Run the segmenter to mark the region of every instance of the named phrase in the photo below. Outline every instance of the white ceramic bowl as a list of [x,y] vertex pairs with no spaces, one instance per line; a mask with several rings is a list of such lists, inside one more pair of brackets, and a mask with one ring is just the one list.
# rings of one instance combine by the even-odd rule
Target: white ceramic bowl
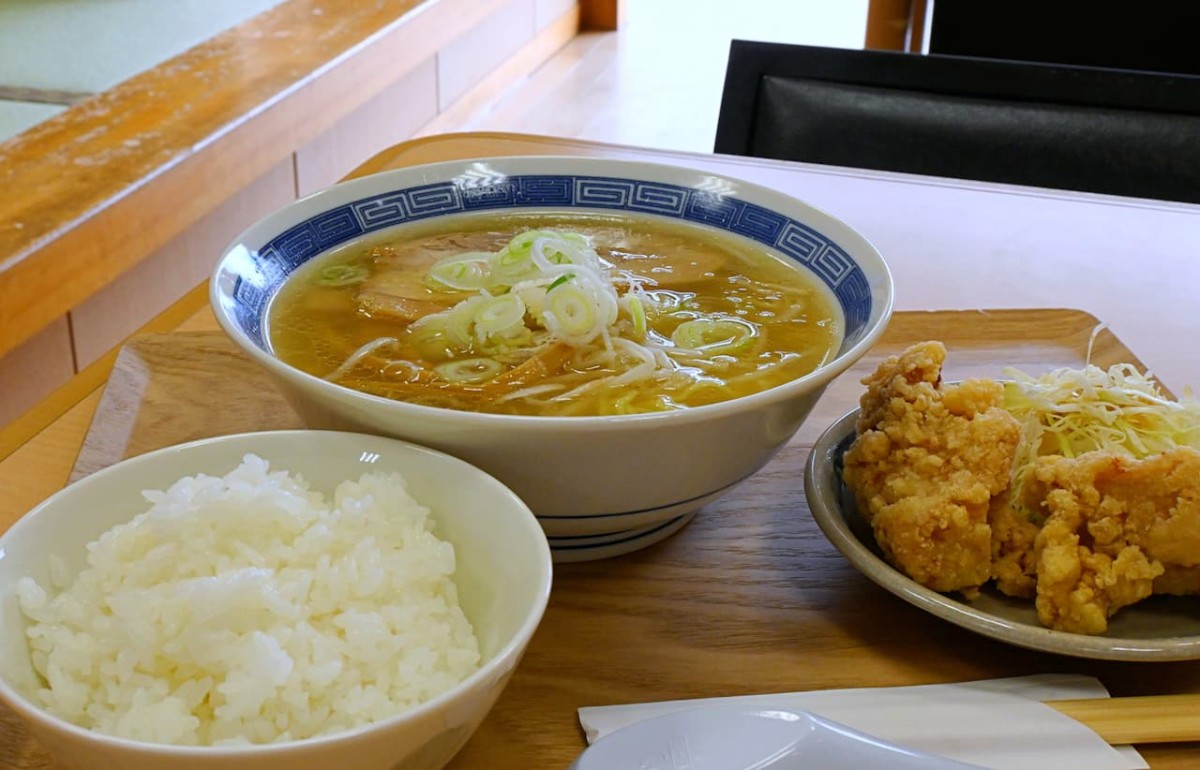
[[[459,456],[497,476],[527,502],[543,524],[557,560],[596,558],[630,551],[656,541],[681,527],[699,507],[722,495],[763,466],[794,434],[829,381],[856,361],[883,332],[892,310],[893,290],[889,269],[875,248],[851,227],[789,196],[759,186],[697,170],[653,164],[581,158],[521,157],[448,162],[402,169],[343,183],[282,208],[249,228],[231,244],[217,266],[211,284],[211,305],[227,335],[270,373],[310,426],[351,429],[400,437]],[[815,276],[834,294],[846,332],[835,358],[814,373],[764,392],[715,405],[657,414],[592,417],[533,417],[469,413],[414,405],[363,394],[302,372],[275,358],[263,333],[268,306],[287,275],[311,258],[355,238],[406,223],[475,212],[591,211],[668,218],[750,237]]]
[[[0,538],[0,696],[27,724],[31,733],[71,770],[323,770],[342,767],[358,770],[435,770],[446,764],[476,729],[504,688],[542,617],[551,585],[551,560],[544,533],[524,503],[494,478],[446,454],[383,437],[323,431],[285,431],[228,436],[167,448],[124,461],[67,487],[28,513]],[[162,489],[180,477],[203,472],[221,476],[237,466],[247,451],[269,460],[273,468],[299,472],[326,495],[341,481],[369,471],[400,471],[415,499],[431,508],[436,519],[435,534],[455,544],[458,565],[455,580],[463,609],[474,627],[484,655],[480,669],[453,689],[407,712],[363,728],[290,743],[244,747],[173,747],[113,738],[79,728],[48,714],[25,694],[36,680],[24,634],[25,624],[14,595],[14,583],[27,574],[47,586],[50,556],[60,556],[74,572],[83,567],[87,542],[148,507],[139,492],[144,489]]]

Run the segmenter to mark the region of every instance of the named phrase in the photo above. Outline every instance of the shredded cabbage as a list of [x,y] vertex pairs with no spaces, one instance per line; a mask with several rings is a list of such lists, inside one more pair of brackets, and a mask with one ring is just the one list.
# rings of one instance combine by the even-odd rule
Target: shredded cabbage
[[1074,457],[1089,451],[1104,450],[1136,458],[1142,458],[1181,446],[1200,448],[1200,402],[1190,398],[1176,401],[1165,395],[1154,381],[1129,364],[1118,364],[1106,369],[1089,364],[1080,369],[1062,368],[1034,377],[1014,368],[1005,368],[1004,407],[1022,422],[1022,437],[1013,466],[1011,496],[1012,506],[1030,515],[1021,502],[1024,480],[1039,456],[1053,454]]

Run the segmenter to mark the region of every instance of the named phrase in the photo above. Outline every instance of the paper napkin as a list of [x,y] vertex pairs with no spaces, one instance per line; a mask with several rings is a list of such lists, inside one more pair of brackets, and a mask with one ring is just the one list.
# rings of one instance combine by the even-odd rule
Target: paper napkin
[[1076,675],[1040,675],[940,685],[811,691],[579,708],[579,717],[589,743],[621,727],[662,714],[708,705],[739,705],[808,711],[893,743],[997,770],[1138,770],[1149,767],[1132,747],[1112,747],[1087,727],[1043,704],[1044,700],[1104,698],[1109,694],[1097,679]]

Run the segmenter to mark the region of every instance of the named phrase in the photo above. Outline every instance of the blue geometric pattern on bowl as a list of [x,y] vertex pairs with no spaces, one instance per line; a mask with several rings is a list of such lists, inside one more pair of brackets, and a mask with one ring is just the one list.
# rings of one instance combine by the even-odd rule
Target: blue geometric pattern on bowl
[[375,231],[432,217],[513,207],[601,209],[663,216],[706,225],[750,238],[768,246],[797,261],[822,280],[835,294],[846,318],[845,348],[854,344],[866,331],[873,304],[869,284],[859,265],[831,239],[797,221],[765,207],[717,193],[665,183],[620,178],[571,175],[520,175],[489,179],[478,184],[461,181],[444,182],[391,191],[352,202],[299,223],[273,239],[258,251],[255,262],[256,275],[238,277],[233,293],[237,322],[259,348],[268,349],[261,333],[268,302],[288,275],[308,260],[344,242]]

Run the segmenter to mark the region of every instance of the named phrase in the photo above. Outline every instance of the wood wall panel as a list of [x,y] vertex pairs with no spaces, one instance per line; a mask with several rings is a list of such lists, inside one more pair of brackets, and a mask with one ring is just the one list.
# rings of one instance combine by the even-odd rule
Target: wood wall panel
[[341,120],[326,132],[296,151],[296,178],[299,195],[304,196],[335,183],[353,169],[378,152],[411,137],[418,129],[436,116],[438,111],[436,64],[431,57],[372,100]]
[[[490,120],[500,111],[507,109],[509,103],[506,92],[513,90],[514,84],[523,81],[544,64],[551,66],[558,52],[568,45],[577,34],[579,27],[579,7],[572,4],[563,15],[539,31],[536,37],[513,56],[478,82],[452,105],[416,132],[414,136],[431,136],[436,134],[488,129]],[[527,83],[521,83],[520,91],[527,87]]]
[[439,110],[446,109],[484,78],[534,38],[534,0],[510,0],[500,8],[438,53],[437,64],[439,91]]
[[294,199],[295,189],[292,161],[290,157],[235,195],[186,232],[75,308],[71,314],[76,357],[79,368],[86,366],[119,344],[148,320],[207,279],[225,247],[244,229],[259,218]]
[[69,380],[74,373],[73,357],[68,319],[64,316],[48,326],[35,336],[0,359],[0,429]]

